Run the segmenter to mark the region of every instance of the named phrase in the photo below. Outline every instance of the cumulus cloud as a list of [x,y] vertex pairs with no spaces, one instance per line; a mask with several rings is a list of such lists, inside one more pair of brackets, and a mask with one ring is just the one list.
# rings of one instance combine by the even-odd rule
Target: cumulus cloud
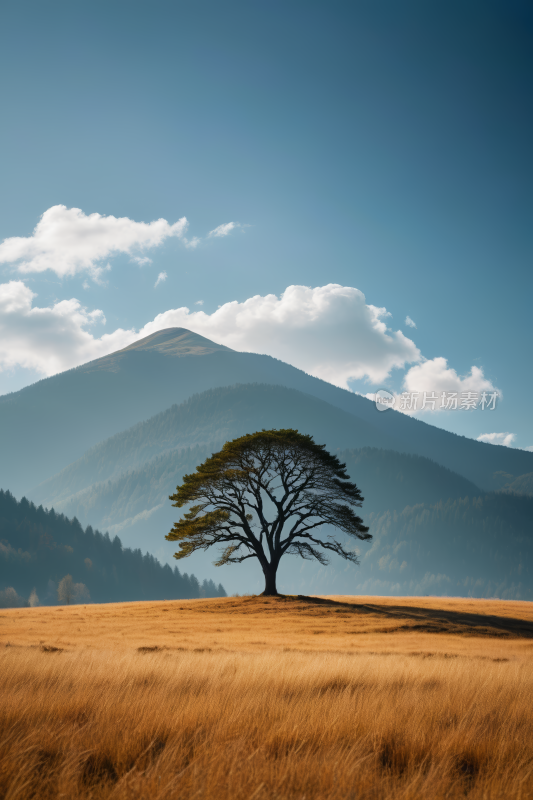
[[[450,410],[494,410],[497,401],[502,395],[501,391],[488,379],[484,375],[482,368],[473,366],[467,375],[461,376],[452,368],[448,366],[447,359],[440,357],[432,359],[425,359],[408,369],[403,380],[403,390],[401,394],[391,392],[394,401],[391,407],[406,414],[413,415],[420,413],[439,413]],[[375,401],[376,393],[367,393],[366,397]]]
[[166,272],[165,271],[161,272],[160,272],[154,285],[154,288],[158,286],[158,285],[166,280],[168,276]]
[[240,227],[239,223],[231,222],[219,225],[213,230],[209,232],[208,237],[223,237],[229,235],[230,232],[237,227]]
[[408,327],[414,328],[416,329],[417,328],[416,323],[409,317],[411,316],[406,316],[405,323]]
[[242,302],[235,301],[224,304],[210,315],[202,311],[192,312],[187,308],[174,309],[161,314],[143,329],[144,336],[160,328],[175,326],[185,327],[237,350],[266,353],[296,365],[313,374],[338,385],[347,386],[349,380],[366,377],[375,382],[383,381],[392,368],[419,360],[420,354],[414,343],[401,333],[388,330],[384,320],[388,315],[385,309],[367,305],[363,294],[357,289],[332,284],[314,289],[302,286],[290,286],[279,298],[275,295],[255,296]]
[[507,432],[503,432],[501,433],[489,433],[483,434],[477,437],[477,441],[498,445],[501,445],[511,447],[516,438],[516,434]]
[[174,326],[187,328],[237,350],[269,354],[339,386],[348,387],[349,380],[365,378],[373,382],[382,382],[394,368],[401,368],[420,359],[421,355],[416,345],[399,331],[388,330],[386,322],[389,315],[386,309],[367,304],[363,293],[354,288],[333,284],[316,288],[290,285],[282,295],[255,296],[243,302],[234,301],[224,304],[211,314],[200,311],[192,311],[185,307],[166,311],[137,331],[121,329],[96,338],[88,329],[96,323],[106,323],[102,310],[88,311],[75,299],[59,302],[51,308],[33,307],[34,293],[18,280],[0,286],[0,367],[27,366],[49,375],[107,354],[158,330]]
[[[170,237],[183,239],[188,223],[185,217],[170,225],[164,218],[149,223],[137,222],[126,217],[120,218],[95,213],[87,215],[80,209],[57,205],[45,211],[30,237],[9,237],[0,244],[0,263],[14,263],[20,273],[37,273],[52,269],[60,277],[75,275],[80,272],[86,272],[97,279],[103,271],[102,262],[111,256],[120,253],[130,254],[157,246]],[[133,258],[141,258],[141,263],[146,263],[141,256]],[[187,246],[195,246],[187,241]]]
[[[386,309],[367,304],[364,295],[358,289],[333,284],[315,288],[290,285],[282,295],[254,296],[242,302],[234,301],[222,305],[211,314],[183,307],[166,311],[137,331],[120,329],[102,335],[100,326],[106,323],[102,310],[89,310],[77,299],[60,301],[48,308],[34,305],[35,295],[22,281],[14,280],[0,285],[0,370],[21,366],[48,376],[105,355],[159,330],[170,327],[184,327],[237,350],[269,354],[336,385],[347,388],[353,379],[366,379],[375,384],[383,383],[395,368],[400,369],[412,364],[404,376],[404,394],[434,394],[440,399],[442,393],[457,394],[459,403],[463,394],[501,394],[479,367],[472,367],[468,375],[460,376],[442,357],[424,361],[415,343],[399,332],[387,328],[389,315]],[[508,433],[482,434],[479,440],[511,446],[516,435]],[[395,408],[416,414],[415,409],[402,409],[397,395]],[[156,285],[167,279],[164,272],[159,274]],[[442,405],[437,400],[435,414]]]
[[348,387],[348,381],[365,378],[376,384],[386,379],[391,370],[420,360],[421,355],[416,345],[401,332],[388,329],[386,321],[390,315],[386,309],[367,304],[363,293],[354,288],[330,284],[322,287],[289,286],[280,297],[273,295],[262,296],[257,295],[242,302],[235,301],[224,304],[211,314],[182,308],[166,311],[142,329],[144,336],[165,327],[179,326],[185,327],[237,350],[265,353],[290,363],[316,376],[342,387]]
[[405,375],[403,384],[406,392],[434,393],[457,393],[459,398],[464,393],[468,392],[481,394],[483,392],[501,394],[489,379],[485,378],[482,368],[473,366],[467,375],[461,376],[452,368],[448,366],[447,358],[438,357],[433,359],[427,360],[410,368]]
[[95,337],[89,329],[96,325],[105,324],[105,316],[101,310],[88,311],[77,299],[61,301],[49,308],[33,307],[33,301],[36,295],[21,281],[12,281],[0,285],[0,370],[19,366],[35,370],[45,377],[107,354],[125,346],[136,338],[135,332],[118,329],[112,333]]

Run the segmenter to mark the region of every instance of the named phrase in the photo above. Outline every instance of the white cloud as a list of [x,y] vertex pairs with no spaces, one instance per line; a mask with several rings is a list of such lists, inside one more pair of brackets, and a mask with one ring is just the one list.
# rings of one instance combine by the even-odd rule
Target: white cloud
[[[409,415],[439,413],[448,410],[465,411],[468,399],[475,401],[477,410],[482,409],[481,402],[485,392],[484,408],[485,412],[495,409],[496,402],[502,395],[501,391],[488,379],[484,375],[482,368],[473,366],[467,375],[461,376],[452,368],[448,366],[447,359],[440,357],[429,360],[424,360],[407,370],[403,380],[403,397],[399,394],[391,392],[394,398],[393,408]],[[366,397],[375,401],[375,393],[367,393]],[[497,397],[492,399],[495,392]]]
[[408,327],[414,328],[416,329],[417,328],[416,323],[409,317],[411,316],[406,316],[405,323]]
[[281,295],[255,296],[243,302],[234,301],[223,305],[211,314],[182,308],[165,311],[138,331],[120,329],[96,338],[88,329],[96,323],[106,323],[102,310],[88,311],[75,299],[59,302],[51,308],[33,307],[34,293],[19,280],[0,285],[0,369],[19,365],[35,369],[46,376],[110,353],[158,330],[174,326],[187,328],[235,349],[269,354],[337,385],[346,387],[351,379],[366,378],[374,382],[382,382],[393,368],[399,368],[422,358],[416,345],[399,331],[389,331],[384,320],[389,316],[385,309],[366,304],[364,295],[357,289],[333,284],[312,289],[304,286],[291,286]]
[[231,222],[219,225],[213,230],[209,232],[208,237],[223,237],[229,235],[230,232],[237,227],[240,227],[239,223]]
[[521,449],[529,452],[533,452],[533,445],[531,445]]
[[182,240],[183,242],[187,248],[192,249],[196,248],[201,241],[201,239],[197,237],[193,237],[190,241],[185,237],[184,236]]
[[392,370],[420,360],[421,355],[415,344],[400,331],[395,332],[388,329],[385,321],[389,315],[386,309],[366,304],[365,295],[355,288],[330,284],[312,289],[304,286],[289,286],[279,298],[275,295],[255,296],[240,303],[235,301],[224,304],[211,314],[182,308],[166,311],[144,327],[140,334],[147,335],[159,329],[175,326],[185,327],[237,350],[269,354],[339,386],[347,387],[350,380],[366,378],[375,383],[383,382]]
[[199,305],[201,306],[205,303],[204,302],[203,300],[199,300],[194,303],[195,305]]
[[161,272],[160,272],[154,285],[154,288],[158,286],[158,285],[166,280],[168,276],[166,272],[165,271]]
[[185,216],[172,225],[163,218],[149,223],[137,222],[126,217],[120,218],[95,213],[87,215],[81,210],[76,208],[67,209],[65,205],[56,205],[45,211],[33,232],[32,236],[6,238],[0,246],[0,263],[14,263],[20,273],[33,273],[51,270],[61,277],[87,271],[93,278],[98,278],[102,272],[101,262],[114,254],[121,253],[131,254],[136,250],[143,250],[158,246],[169,237],[183,238],[188,225]]
[[516,434],[507,432],[503,432],[501,433],[489,433],[483,434],[477,437],[477,441],[498,445],[502,445],[504,446],[511,447],[513,443],[516,438]]
[[18,366],[35,370],[43,375],[48,376],[107,354],[126,346],[137,337],[133,331],[116,330],[112,333],[95,338],[87,329],[96,324],[105,324],[105,316],[101,310],[88,311],[77,299],[60,301],[50,308],[33,307],[34,293],[20,281],[12,281],[0,285],[0,370],[13,368]]
[[[269,354],[334,384],[347,388],[352,379],[366,379],[376,384],[383,383],[393,369],[420,362],[409,369],[404,378],[404,391],[436,394],[456,392],[460,401],[462,393],[500,393],[479,367],[473,367],[466,376],[459,376],[443,357],[424,361],[416,345],[401,332],[388,329],[386,323],[389,315],[386,309],[367,304],[364,296],[358,289],[332,284],[312,289],[304,286],[289,286],[282,295],[255,296],[242,302],[235,301],[224,304],[211,314],[186,308],[171,309],[161,314],[138,331],[118,329],[109,334],[94,335],[94,325],[106,324],[102,310],[89,310],[76,299],[60,301],[49,308],[34,307],[35,294],[20,280],[0,285],[0,370],[21,367],[35,370],[43,375],[50,375],[105,355],[159,330],[170,327],[184,327],[237,350]],[[509,445],[514,441],[515,434],[482,434],[480,440]],[[159,274],[156,285],[167,279],[164,272]]]
[[403,385],[406,392],[434,392],[438,394],[443,392],[456,393],[471,392],[480,393],[484,391],[488,393],[498,391],[489,379],[485,378],[482,368],[474,366],[471,367],[470,373],[465,376],[459,376],[455,370],[448,366],[447,358],[439,357],[429,360],[425,360],[421,363],[410,368],[404,378]]

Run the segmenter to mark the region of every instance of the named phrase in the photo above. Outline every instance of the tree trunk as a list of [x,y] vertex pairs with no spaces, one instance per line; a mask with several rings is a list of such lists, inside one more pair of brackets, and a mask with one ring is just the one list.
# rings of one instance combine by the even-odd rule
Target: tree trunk
[[263,568],[265,579],[265,589],[262,596],[277,596],[278,594],[276,584],[276,580],[277,566],[269,565]]

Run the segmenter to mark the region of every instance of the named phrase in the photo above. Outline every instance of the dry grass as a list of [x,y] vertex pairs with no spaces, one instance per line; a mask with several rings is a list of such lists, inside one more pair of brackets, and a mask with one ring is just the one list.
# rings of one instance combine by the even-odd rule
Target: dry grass
[[11,800],[31,798],[158,798],[250,799],[425,798],[533,799],[533,603],[430,599],[336,598],[337,602],[308,599],[229,598],[222,600],[184,601],[61,608],[3,610],[0,620],[0,658],[0,797]]

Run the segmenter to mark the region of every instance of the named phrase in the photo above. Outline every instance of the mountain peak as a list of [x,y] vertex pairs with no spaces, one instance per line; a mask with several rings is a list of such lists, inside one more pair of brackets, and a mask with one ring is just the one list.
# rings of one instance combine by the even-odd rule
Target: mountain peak
[[230,348],[216,343],[187,329],[179,327],[173,327],[160,330],[144,338],[134,342],[128,346],[112,354],[113,356],[133,350],[142,351],[154,350],[169,356],[179,357],[191,355],[204,355],[221,350],[230,351]]

